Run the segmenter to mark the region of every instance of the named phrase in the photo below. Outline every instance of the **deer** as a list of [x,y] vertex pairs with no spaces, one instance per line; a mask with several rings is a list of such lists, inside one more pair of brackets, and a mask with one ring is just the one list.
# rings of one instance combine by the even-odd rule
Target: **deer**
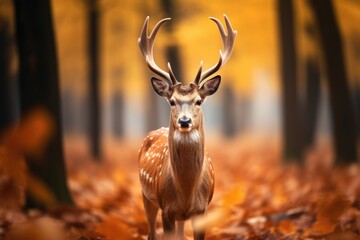
[[[177,80],[169,62],[166,71],[160,68],[155,62],[153,52],[154,40],[161,25],[172,19],[168,18],[160,20],[148,36],[149,17],[146,18],[138,41],[141,52],[150,70],[156,74],[151,80],[152,87],[158,95],[165,98],[170,106],[169,128],[162,127],[147,134],[139,151],[139,175],[142,192],[143,202],[149,229],[148,240],[157,239],[156,230],[156,220],[159,209],[161,209],[162,224],[165,237],[169,238],[184,239],[184,222],[190,218],[194,224],[194,217],[205,214],[214,192],[214,184],[215,176],[212,161],[205,151],[205,136],[203,112],[201,107],[207,97],[215,93],[221,83],[221,75],[211,77],[227,62],[231,55],[237,33],[232,27],[228,17],[224,14],[227,32],[220,21],[213,17],[209,18],[216,23],[220,33],[223,45],[218,62],[206,71],[202,72],[203,60],[201,62],[194,81],[189,84],[183,84]],[[205,231],[193,231],[194,240],[203,240],[205,236]]]

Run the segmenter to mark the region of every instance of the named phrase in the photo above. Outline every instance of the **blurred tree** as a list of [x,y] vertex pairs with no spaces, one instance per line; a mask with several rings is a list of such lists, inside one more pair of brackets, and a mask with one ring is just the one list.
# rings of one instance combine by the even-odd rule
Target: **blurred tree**
[[124,101],[123,96],[120,91],[121,90],[116,90],[111,96],[111,111],[113,115],[112,121],[113,120],[112,124],[113,128],[112,129],[113,133],[116,138],[120,138],[124,136],[124,120],[122,114],[124,110]]
[[[62,131],[59,95],[59,83],[57,59],[51,11],[50,0],[14,0],[16,19],[16,30],[19,58],[19,82],[20,92],[21,114],[23,116],[40,106],[52,115],[54,119],[54,132],[43,154],[35,159],[33,157],[28,161],[31,172],[43,181],[53,192],[58,202],[72,204],[72,199],[67,184],[65,164],[63,153]],[[39,207],[46,207],[37,202],[32,202]]]
[[[357,137],[359,142],[360,140],[360,73],[359,68],[358,70],[354,77],[355,83],[353,87],[353,93],[355,100],[356,115],[357,131]],[[354,58],[354,61],[357,67],[358,66],[360,65],[360,33],[354,33],[351,37],[350,46],[352,50],[351,52]]]
[[[357,129],[357,137],[359,142],[360,140],[360,126],[359,128],[360,124],[360,86],[355,86],[354,90],[355,94],[354,92],[355,99],[356,109],[356,114],[357,120],[356,120],[358,128]],[[356,80],[359,82],[360,82],[360,79]]]
[[222,93],[223,99],[223,107],[222,105],[223,113],[223,132],[226,137],[232,137],[236,135],[236,106],[237,100],[233,89],[229,84],[225,84],[224,88],[224,92]]
[[0,18],[0,132],[9,126],[14,120],[14,116],[11,101],[12,97],[10,96],[12,92],[11,82],[10,75],[10,36],[9,27],[7,22],[5,18]]
[[66,89],[62,91],[62,101],[63,121],[64,130],[65,134],[68,133],[74,133],[77,129],[75,118],[76,114],[76,104],[77,100],[76,98],[76,94],[73,89],[69,88],[66,88]]
[[[166,60],[171,63],[171,66],[175,75],[178,80],[184,82],[183,78],[181,66],[181,60],[179,47],[176,43],[174,39],[173,40],[170,45],[169,44],[166,48]],[[165,16],[174,19],[176,19],[177,14],[176,8],[176,4],[175,0],[159,0],[161,1],[161,5],[165,13]],[[173,33],[174,23],[171,21],[164,26],[168,34],[168,37],[171,37]]]
[[298,101],[297,84],[296,53],[294,23],[294,9],[292,0],[278,0],[277,2],[279,31],[280,37],[280,60],[282,85],[283,105],[283,134],[284,156],[285,161],[292,161],[299,162],[301,158],[302,148],[299,135],[300,131],[299,126],[300,126]]
[[320,72],[318,62],[308,57],[305,64],[306,78],[306,88],[305,92],[304,101],[301,110],[302,111],[300,116],[302,123],[301,130],[303,142],[303,146],[302,147],[304,151],[314,145],[316,124],[317,120],[318,109],[320,96]]
[[342,41],[333,5],[333,1],[326,1],[310,0],[310,5],[317,21],[320,35],[320,40],[326,67],[326,74],[328,82],[332,117],[334,140],[336,155],[336,163],[341,164],[353,163],[356,159],[356,131],[354,107],[351,98],[348,79],[346,74]]
[[99,52],[100,42],[100,9],[98,0],[86,0],[88,13],[88,31],[87,29],[88,37],[88,42],[89,70],[88,74],[89,84],[89,103],[88,107],[89,115],[88,121],[89,121],[90,148],[93,156],[96,160],[100,160],[101,154],[101,138],[100,105],[100,73],[99,69],[100,63],[100,56]]

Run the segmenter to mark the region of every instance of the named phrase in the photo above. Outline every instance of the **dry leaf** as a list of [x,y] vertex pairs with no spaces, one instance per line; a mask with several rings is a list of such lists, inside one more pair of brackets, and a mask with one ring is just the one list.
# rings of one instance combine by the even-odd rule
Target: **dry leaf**
[[7,240],[23,240],[27,239],[36,240],[65,240],[67,239],[64,233],[62,225],[60,222],[54,219],[46,217],[42,217],[34,220],[31,220],[27,222],[15,225],[11,228],[7,237]]
[[24,204],[25,199],[26,179],[26,165],[23,157],[19,154],[12,152],[8,149],[4,147],[0,147],[0,208],[9,209],[20,209]]
[[110,216],[101,223],[97,225],[96,230],[98,232],[103,233],[106,237],[106,239],[113,240],[123,239],[122,240],[132,239],[132,238],[129,226],[127,225],[120,219],[116,217]]
[[220,227],[224,225],[227,221],[229,217],[230,213],[228,209],[224,208],[217,208],[210,211],[205,215],[195,217],[193,227],[195,231],[204,231],[204,230],[216,227]]
[[343,195],[339,193],[329,194],[323,196],[320,200],[318,204],[318,210],[316,218],[317,219],[315,223],[311,228],[307,230],[307,234],[312,235],[319,235],[321,236],[329,234],[333,232],[338,224],[341,216],[350,206],[350,201]]
[[284,220],[280,222],[278,228],[279,231],[284,234],[291,234],[296,232],[297,230],[297,229],[296,225],[292,222],[288,220]]
[[226,207],[231,207],[236,204],[241,204],[245,200],[247,192],[247,190],[244,184],[239,183],[235,185],[234,185],[230,190],[225,193],[221,199],[220,205],[223,207],[228,208]]
[[322,219],[326,219],[330,221],[331,222],[338,222],[338,221],[340,217],[350,206],[350,201],[344,195],[339,193],[334,193],[336,194],[328,194],[323,197],[319,203],[319,209],[317,215],[317,219],[321,221]]

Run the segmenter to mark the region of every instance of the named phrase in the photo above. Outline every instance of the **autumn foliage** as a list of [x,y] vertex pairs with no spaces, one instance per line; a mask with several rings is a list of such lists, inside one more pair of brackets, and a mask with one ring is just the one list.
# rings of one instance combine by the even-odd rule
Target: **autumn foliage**
[[[270,139],[264,144],[248,135],[231,141],[221,141],[225,144],[221,147],[215,142],[208,144],[209,153],[215,163],[216,181],[215,195],[207,215],[196,219],[195,228],[207,230],[207,239],[360,239],[360,169],[358,165],[343,167],[333,167],[331,162],[332,154],[328,147],[314,149],[307,154],[304,166],[284,165],[281,160],[280,145],[276,139]],[[39,121],[46,121],[49,128],[42,137],[49,133],[51,123],[42,112],[16,129],[22,129],[19,140],[9,143],[16,130],[11,130],[13,134],[5,135],[1,144],[0,219],[0,237],[11,240],[30,239],[38,240],[47,239],[62,239],[85,240],[104,239],[108,240],[133,239],[146,239],[147,231],[147,224],[143,207],[137,169],[137,143],[119,142],[108,146],[103,164],[93,162],[81,147],[81,140],[68,139],[66,144],[69,175],[69,184],[77,206],[55,206],[49,204],[49,208],[45,210],[28,209],[21,210],[25,190],[47,200],[51,199],[51,194],[46,187],[36,187],[28,188],[26,183],[30,177],[26,171],[26,164],[21,156],[26,148],[12,148],[18,145],[29,130],[25,126],[34,126]],[[192,239],[191,224],[186,224],[185,229],[188,239]],[[158,217],[158,235],[162,236],[161,221]],[[40,136],[37,146],[42,142]]]

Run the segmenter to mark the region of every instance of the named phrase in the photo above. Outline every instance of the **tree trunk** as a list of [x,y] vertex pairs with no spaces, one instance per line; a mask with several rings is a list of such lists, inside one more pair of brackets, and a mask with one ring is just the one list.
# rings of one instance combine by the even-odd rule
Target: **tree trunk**
[[0,136],[2,131],[11,125],[15,120],[14,108],[13,99],[14,91],[11,80],[10,75],[10,44],[11,46],[9,27],[6,19],[0,18]]
[[292,0],[278,0],[277,4],[278,10],[278,22],[280,38],[280,62],[281,69],[282,93],[283,97],[282,101],[283,105],[283,138],[284,158],[285,162],[292,162],[290,161],[300,162],[302,149],[301,148],[301,143],[299,135],[299,123],[297,83],[296,54],[295,40],[294,23],[294,12]]
[[318,64],[313,60],[307,58],[306,65],[306,88],[303,107],[302,115],[301,117],[303,121],[302,131],[303,135],[303,149],[307,149],[311,147],[314,143],[317,118],[318,109],[320,96],[320,72]]
[[[172,43],[172,45],[167,46],[166,49],[166,55],[167,61],[171,63],[171,66],[176,77],[178,81],[183,82],[183,78],[181,66],[181,60],[179,47],[175,44],[177,43]],[[172,18],[172,19],[176,18],[176,13],[174,5],[175,0],[161,0],[161,4],[166,16]],[[171,21],[164,26],[167,32],[169,38],[173,33],[173,22]]]
[[334,140],[336,155],[336,164],[348,164],[354,162],[356,159],[356,131],[354,107],[352,102],[345,68],[342,41],[333,6],[331,1],[325,1],[311,0],[310,2],[319,28],[321,44],[326,66],[326,72],[329,89],[329,93],[330,99]]
[[[359,86],[355,86],[354,92],[355,98],[356,114],[356,122],[358,127],[357,130],[357,137],[359,143],[360,141],[360,126],[359,128],[360,124],[360,88]],[[360,83],[360,78],[359,81]]]
[[228,84],[227,83],[224,87],[224,91],[222,95],[223,97],[223,108],[222,106],[223,112],[223,132],[225,136],[229,138],[234,136],[236,133],[236,110],[235,112],[236,104],[236,99],[233,88]]
[[99,34],[100,24],[100,20],[98,4],[98,0],[88,0],[88,36],[89,72],[89,109],[88,107],[89,115],[89,130],[90,150],[93,156],[96,160],[100,160],[101,154],[101,135],[100,96],[99,65],[100,67],[99,45],[100,39]]
[[54,118],[54,132],[42,156],[37,159],[28,161],[32,174],[40,178],[53,192],[59,203],[66,203],[71,204],[72,200],[67,183],[65,164],[63,152],[62,131],[60,108],[60,94],[57,59],[51,12],[50,0],[15,0],[16,20],[16,29],[19,57],[19,78],[21,113],[22,117],[37,107],[45,108]]
[[115,137],[118,138],[122,138],[124,135],[124,121],[122,113],[124,112],[124,101],[122,93],[118,90],[112,94],[111,101],[111,107],[113,116],[113,120],[112,124],[113,126],[112,130]]

